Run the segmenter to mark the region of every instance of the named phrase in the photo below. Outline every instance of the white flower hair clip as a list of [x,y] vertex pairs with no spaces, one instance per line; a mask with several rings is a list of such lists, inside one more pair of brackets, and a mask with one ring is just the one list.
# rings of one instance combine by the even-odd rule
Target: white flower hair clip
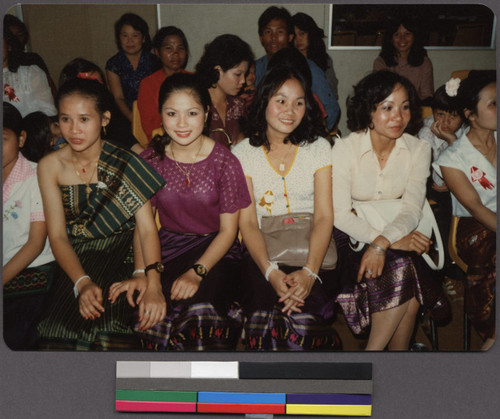
[[448,96],[452,97],[456,97],[457,95],[461,80],[460,78],[451,78],[450,80],[446,82],[445,86],[445,90]]

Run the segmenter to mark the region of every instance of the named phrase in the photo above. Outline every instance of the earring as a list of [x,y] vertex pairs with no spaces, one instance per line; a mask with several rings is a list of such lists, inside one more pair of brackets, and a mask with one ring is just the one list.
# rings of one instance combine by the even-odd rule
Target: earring
[[106,128],[107,127],[103,126],[103,135],[104,133],[103,138],[107,138],[107,133]]

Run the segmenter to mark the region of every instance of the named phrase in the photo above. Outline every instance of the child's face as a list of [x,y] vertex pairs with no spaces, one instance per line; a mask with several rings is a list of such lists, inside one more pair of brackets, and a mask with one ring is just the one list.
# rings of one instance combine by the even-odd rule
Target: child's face
[[179,145],[188,146],[192,144],[201,137],[206,120],[207,114],[198,98],[188,91],[184,90],[171,93],[163,105],[161,114],[163,127],[170,138]]
[[434,121],[439,122],[441,130],[447,133],[454,134],[460,128],[462,124],[462,120],[460,116],[456,111],[450,112],[439,109],[433,110],[433,115]]
[[59,122],[61,133],[73,150],[78,151],[84,151],[94,146],[101,138],[101,128],[106,126],[109,122],[110,114],[107,110],[102,116],[98,111],[96,104],[93,98],[83,96],[75,93],[62,97],[59,103]]
[[247,73],[245,82],[246,82],[247,87],[254,86],[255,80],[256,82],[256,75],[255,64],[252,64]]
[[3,170],[11,170],[14,166],[17,161],[20,147],[24,144],[25,137],[25,133],[23,130],[18,138],[15,132],[8,128],[3,128],[3,149],[2,158]]
[[60,127],[59,122],[51,122],[50,127],[52,137],[50,145],[53,146],[54,146],[58,138],[62,137],[62,133]]

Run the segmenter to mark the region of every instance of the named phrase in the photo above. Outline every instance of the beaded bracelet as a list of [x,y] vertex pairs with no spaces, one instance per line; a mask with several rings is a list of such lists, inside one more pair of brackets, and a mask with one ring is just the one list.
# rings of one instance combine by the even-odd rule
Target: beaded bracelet
[[308,276],[310,276],[317,280],[322,284],[322,281],[320,277],[316,274],[309,268],[305,266],[301,268],[309,273]]
[[386,252],[386,250],[380,246],[373,242],[372,242],[368,245],[377,251],[377,253],[381,254],[385,254]]
[[79,292],[77,288],[78,283],[83,279],[88,278],[90,280],[91,280],[90,276],[86,275],[82,276],[83,277],[78,278],[74,284],[74,285],[73,289],[75,298],[78,298]]

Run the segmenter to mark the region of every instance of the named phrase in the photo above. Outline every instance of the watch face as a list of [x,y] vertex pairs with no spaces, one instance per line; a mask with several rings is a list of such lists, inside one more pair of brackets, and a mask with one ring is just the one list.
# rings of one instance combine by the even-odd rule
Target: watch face
[[162,272],[164,271],[164,265],[161,263],[157,263],[156,270],[161,273]]
[[207,273],[206,267],[200,264],[196,265],[195,264],[195,269],[196,273],[200,275],[201,276],[205,276]]

